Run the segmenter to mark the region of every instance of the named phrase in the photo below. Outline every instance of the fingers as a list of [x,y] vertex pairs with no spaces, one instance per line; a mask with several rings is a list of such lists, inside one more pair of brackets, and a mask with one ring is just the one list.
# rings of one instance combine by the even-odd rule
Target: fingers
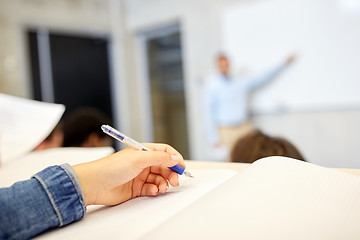
[[144,168],[151,166],[156,166],[160,165],[168,167],[171,167],[177,164],[181,165],[185,167],[184,161],[182,156],[180,153],[170,146],[165,144],[143,144],[147,147],[153,150],[154,151],[138,151],[139,157],[137,158],[138,160],[139,167]]
[[148,183],[152,183],[158,186],[159,191],[163,193],[167,191],[168,187],[168,183],[166,179],[161,176],[156,174],[151,173],[148,175],[147,182]]
[[158,144],[148,143],[144,143],[145,146],[153,150],[153,151],[157,151],[169,153],[171,155],[179,156],[181,159],[182,161],[183,159],[183,158],[181,154],[175,149],[169,145],[165,144]]
[[141,196],[157,196],[159,194],[158,187],[156,185],[147,183],[148,184],[144,184],[141,192]]
[[141,181],[137,182],[134,181],[133,190],[133,197],[142,196],[156,196],[160,193],[165,193],[168,189],[169,187],[168,182],[165,178],[160,175],[152,173],[150,173],[147,178],[145,183],[140,180]]
[[157,167],[151,167],[151,172],[162,176],[163,177],[168,180],[168,182],[172,185],[170,186],[177,187],[179,184],[179,178],[177,173],[167,168]]

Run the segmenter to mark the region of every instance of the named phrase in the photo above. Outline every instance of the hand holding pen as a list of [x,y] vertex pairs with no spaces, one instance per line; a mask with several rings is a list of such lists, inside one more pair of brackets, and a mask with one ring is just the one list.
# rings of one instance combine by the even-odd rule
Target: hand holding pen
[[[143,145],[138,142],[115,129],[108,125],[102,125],[101,127],[104,133],[105,133],[117,140],[122,142],[127,145],[143,151],[152,151],[152,150]],[[181,175],[183,174],[189,177],[193,177],[184,167],[178,164],[177,165],[168,168],[170,169],[177,173]]]
[[155,196],[167,192],[170,185],[174,187],[179,186],[179,174],[167,168],[183,162],[181,155],[175,149],[168,145],[164,144],[146,144],[147,148],[155,150],[150,152],[140,151],[135,148],[127,148],[105,157],[97,160],[72,166],[79,180],[83,192],[86,205],[115,205],[140,196]]

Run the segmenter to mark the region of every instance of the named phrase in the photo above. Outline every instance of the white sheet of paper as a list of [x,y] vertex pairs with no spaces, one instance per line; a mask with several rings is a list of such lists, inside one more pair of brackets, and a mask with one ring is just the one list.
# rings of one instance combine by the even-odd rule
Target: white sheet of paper
[[114,149],[110,147],[98,148],[77,148],[55,148],[51,149],[32,152],[27,155],[23,157],[10,162],[4,166],[0,167],[0,187],[7,187],[18,181],[25,180],[29,179],[31,176],[49,166],[55,165],[59,165],[64,163],[68,163],[72,165],[78,164],[98,159],[104,157],[113,153]]
[[[168,192],[155,197],[140,197],[113,207],[97,206],[90,207],[84,218],[80,221],[60,229],[53,230],[38,237],[40,239],[92,239],[137,239],[158,226],[160,226],[170,218],[183,210],[188,206],[233,176],[237,172],[230,170],[189,170],[196,178],[188,178],[184,176],[180,176],[180,186],[176,188],[170,188]],[[180,224],[179,229],[183,229]]]
[[282,157],[273,157],[259,160],[205,196],[147,234],[144,239],[182,239],[186,238],[193,239],[315,239],[360,239],[360,177],[296,160]]
[[0,94],[0,159],[3,165],[4,164],[31,151],[49,135],[59,121],[65,109],[64,105],[58,104],[48,103],[11,96],[10,95]]

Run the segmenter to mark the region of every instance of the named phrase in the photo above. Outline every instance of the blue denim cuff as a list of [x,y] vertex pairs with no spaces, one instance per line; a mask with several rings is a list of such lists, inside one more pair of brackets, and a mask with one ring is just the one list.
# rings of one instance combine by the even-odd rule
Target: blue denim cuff
[[60,225],[61,226],[68,224],[74,221],[80,220],[85,214],[85,203],[82,191],[79,182],[75,173],[72,169],[70,165],[66,164],[59,166],[55,166],[49,167],[33,176],[40,182],[46,192],[51,203],[58,217]]
[[71,179],[73,183],[75,188],[77,191],[78,192],[81,203],[85,206],[85,200],[83,191],[81,187],[80,182],[74,170],[70,165],[66,163],[67,164],[62,164],[60,165],[68,175]]

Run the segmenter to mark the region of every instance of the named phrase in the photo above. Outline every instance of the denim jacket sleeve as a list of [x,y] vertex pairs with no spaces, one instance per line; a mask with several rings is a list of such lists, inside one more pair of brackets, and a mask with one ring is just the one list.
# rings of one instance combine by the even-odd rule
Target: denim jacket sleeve
[[36,174],[29,180],[18,182],[7,188],[0,189],[0,239],[27,239],[33,237],[46,230],[52,228],[65,225],[81,219],[85,213],[85,203],[83,193],[78,179],[74,171],[71,166],[67,164],[57,166],[51,166]]

